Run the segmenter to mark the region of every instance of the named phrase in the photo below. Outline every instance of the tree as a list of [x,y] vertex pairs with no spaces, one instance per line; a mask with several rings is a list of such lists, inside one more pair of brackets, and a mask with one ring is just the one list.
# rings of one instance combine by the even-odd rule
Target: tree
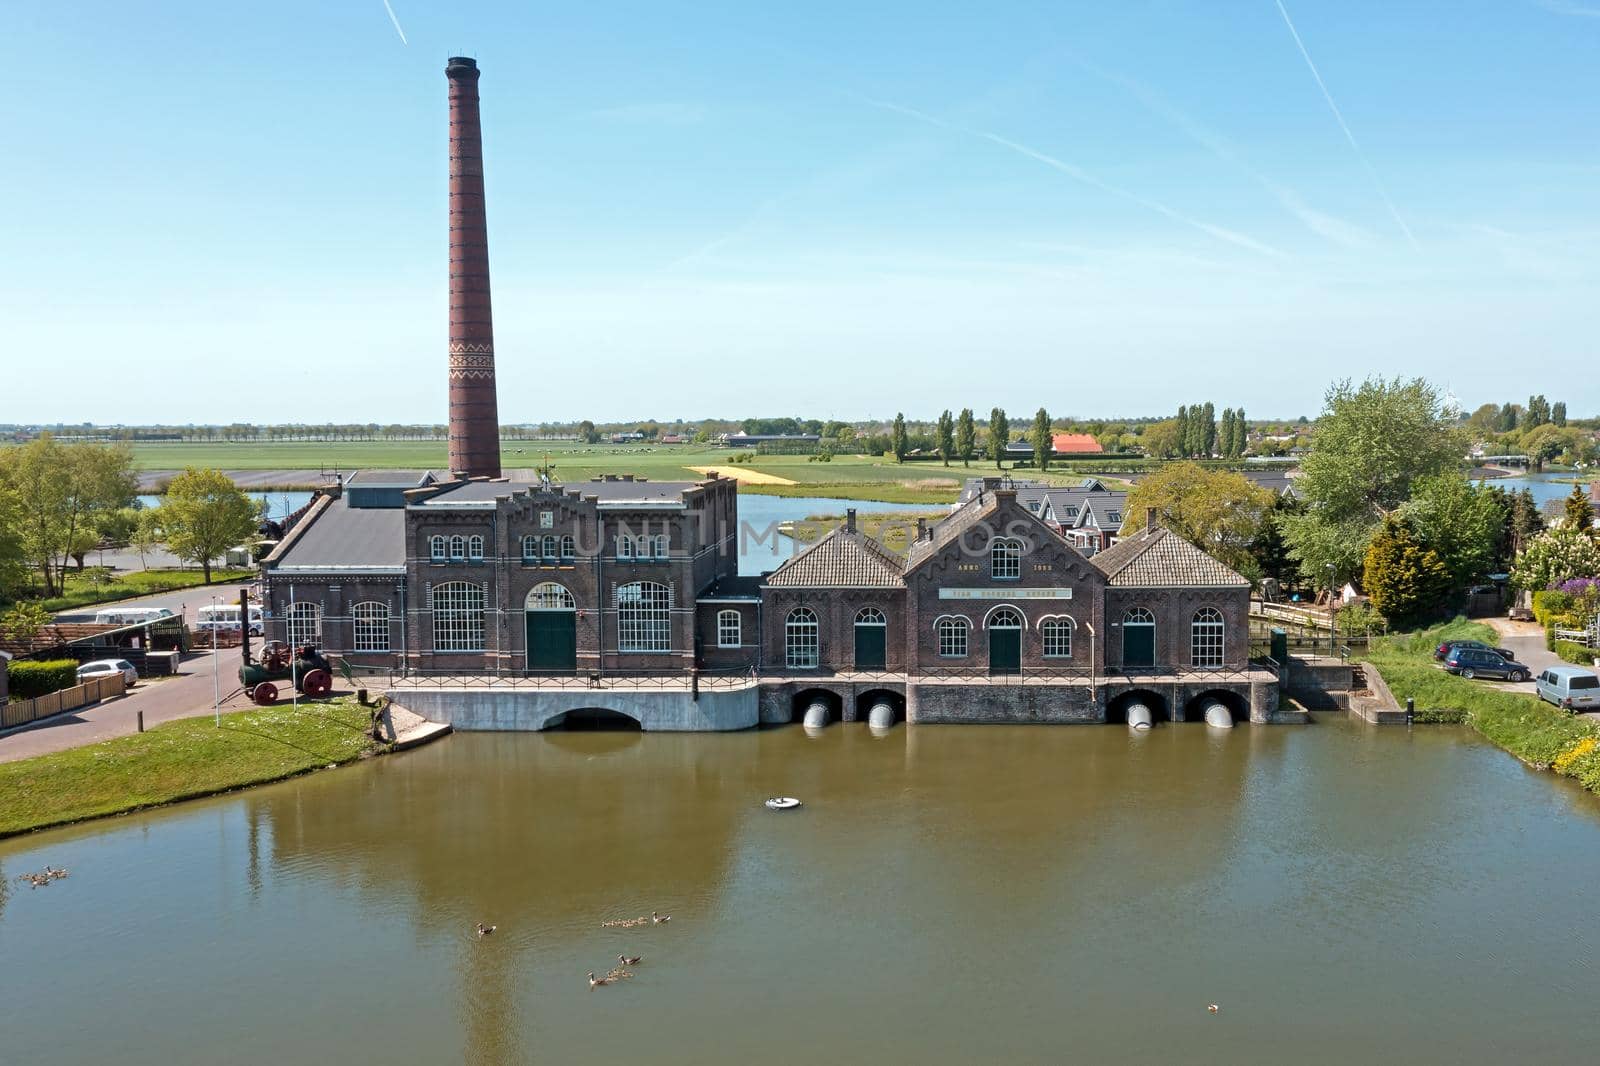
[[1474,485],[1460,474],[1448,473],[1418,480],[1412,498],[1399,511],[1420,543],[1434,552],[1448,571],[1452,587],[1462,589],[1481,580],[1490,573],[1505,527],[1505,511],[1491,490]]
[[970,462],[976,450],[976,429],[973,412],[970,408],[963,408],[957,420],[956,431],[956,451],[962,460],[964,466],[970,466]]
[[1518,428],[1520,406],[1507,402],[1500,409],[1499,423],[1498,427],[1500,432],[1509,432]]
[[1217,428],[1213,403],[1208,401],[1203,405],[1202,410],[1200,430],[1200,454],[1202,458],[1209,458],[1214,454],[1217,440]]
[[1552,405],[1550,414],[1551,420],[1556,426],[1563,428],[1567,426],[1567,408],[1564,401],[1557,401]]
[[589,420],[583,420],[578,424],[577,433],[580,440],[586,444],[593,444],[598,443],[601,437],[594,423]]
[[1232,458],[1243,458],[1249,443],[1248,425],[1244,411],[1242,407],[1235,410],[1234,419],[1234,429],[1235,437]]
[[905,421],[903,413],[897,413],[894,420],[891,437],[892,441],[892,449],[897,463],[903,463],[909,448]]
[[1600,547],[1593,538],[1582,532],[1565,526],[1558,526],[1532,539],[1517,560],[1511,572],[1511,583],[1519,588],[1530,591],[1547,589],[1571,579],[1600,577]]
[[1162,525],[1240,573],[1253,578],[1261,576],[1249,546],[1259,534],[1275,496],[1238,473],[1205,468],[1192,461],[1167,464],[1135,484],[1126,501],[1124,529],[1135,527],[1148,508],[1155,508]]
[[1530,396],[1523,422],[1524,428],[1531,429],[1536,428],[1549,422],[1549,404],[1545,397],[1541,394]]
[[1181,453],[1182,431],[1182,424],[1178,418],[1162,420],[1147,427],[1140,438],[1143,449],[1147,455],[1159,458],[1177,457]]
[[1041,406],[1035,415],[1030,436],[1033,447],[1035,467],[1043,473],[1048,467],[1052,451],[1051,421],[1046,409]]
[[950,459],[955,450],[955,423],[951,411],[946,408],[940,415],[937,422],[937,448],[944,466],[949,466]]
[[255,536],[261,517],[261,508],[220,471],[190,467],[173,479],[157,512],[170,550],[179,558],[201,564],[206,584],[211,580],[211,562],[227,550]]
[[16,604],[0,616],[0,634],[8,642],[25,645],[30,644],[37,635],[51,620],[51,615],[38,602],[25,602]]
[[[1283,524],[1286,516],[1300,513],[1303,508],[1298,499],[1287,493],[1278,495],[1269,511],[1263,515],[1259,530],[1247,547],[1253,562],[1254,571],[1261,577],[1276,580],[1282,586],[1297,586],[1300,581],[1299,569],[1289,554],[1283,535]],[[1249,569],[1240,573],[1252,573]]]
[[93,548],[95,521],[105,512],[132,505],[137,489],[130,449],[127,444],[59,443],[47,432],[27,444],[0,455],[0,481],[12,494],[17,537],[23,556],[40,575],[46,595],[58,594],[67,558]]
[[1375,608],[1393,624],[1402,624],[1414,621],[1437,611],[1450,588],[1450,575],[1437,553],[1422,544],[1407,521],[1396,515],[1387,516],[1365,553],[1363,585]]
[[1190,415],[1188,407],[1181,404],[1176,415],[1177,429],[1177,445],[1175,455],[1188,458],[1192,453],[1190,447],[1192,436],[1192,428]]
[[1225,458],[1234,458],[1235,418],[1234,410],[1230,407],[1223,410],[1218,431],[1218,445],[1219,454]]
[[1594,523],[1594,511],[1583,485],[1577,484],[1566,499],[1564,507],[1563,527],[1578,530],[1593,538],[1595,534]]
[[129,539],[129,547],[139,555],[142,569],[149,569],[146,556],[161,544],[161,533],[157,508],[140,511],[138,519]]
[[1513,559],[1520,554],[1532,539],[1544,531],[1545,524],[1529,488],[1524,488],[1521,492],[1516,494],[1513,500],[1510,521],[1511,554]]
[[997,469],[1002,468],[1002,462],[1010,435],[1009,421],[1003,408],[997,407],[992,409],[989,421],[989,435],[990,445]]

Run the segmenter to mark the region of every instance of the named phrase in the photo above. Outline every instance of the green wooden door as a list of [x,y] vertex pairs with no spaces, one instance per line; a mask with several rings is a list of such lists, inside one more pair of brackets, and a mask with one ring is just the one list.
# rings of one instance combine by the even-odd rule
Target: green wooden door
[[1021,649],[1021,628],[990,628],[989,633],[989,668],[991,673],[1020,673]]
[[1155,640],[1154,625],[1147,623],[1124,623],[1123,628],[1123,648],[1122,665],[1126,668],[1138,668],[1153,667],[1155,658]]
[[882,670],[886,664],[886,626],[875,624],[856,624],[855,629],[855,666],[857,670]]
[[576,667],[576,612],[564,610],[538,610],[525,612],[528,667],[531,670],[570,671]]

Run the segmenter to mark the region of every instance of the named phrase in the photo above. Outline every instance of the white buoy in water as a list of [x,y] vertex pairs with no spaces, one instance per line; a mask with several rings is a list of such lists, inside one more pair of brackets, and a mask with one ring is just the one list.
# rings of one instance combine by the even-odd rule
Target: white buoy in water
[[896,718],[894,707],[888,701],[880,701],[871,706],[868,716],[868,725],[873,731],[888,730],[894,726]]
[[1148,706],[1139,701],[1129,704],[1126,710],[1126,723],[1130,730],[1143,731],[1151,729],[1153,722],[1153,716]]
[[793,797],[773,797],[766,800],[764,804],[768,809],[777,811],[797,809],[801,806],[801,801]]
[[829,721],[829,709],[826,701],[818,700],[809,705],[804,712],[803,725],[808,729],[819,729],[826,726]]
[[1208,726],[1220,729],[1232,729],[1234,725],[1233,716],[1226,706],[1216,699],[1206,700],[1203,706],[1204,720]]

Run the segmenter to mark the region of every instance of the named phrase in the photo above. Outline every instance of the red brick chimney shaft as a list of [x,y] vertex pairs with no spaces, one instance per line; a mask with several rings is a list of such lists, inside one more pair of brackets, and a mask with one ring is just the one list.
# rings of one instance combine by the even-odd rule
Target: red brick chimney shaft
[[452,57],[447,62],[450,116],[449,153],[449,466],[456,476],[500,476],[501,470],[483,171],[477,64],[472,58]]

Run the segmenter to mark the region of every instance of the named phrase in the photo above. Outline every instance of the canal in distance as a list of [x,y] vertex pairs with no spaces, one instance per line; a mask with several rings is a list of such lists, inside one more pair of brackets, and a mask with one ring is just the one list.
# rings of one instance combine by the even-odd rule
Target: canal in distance
[[[1571,1062],[1591,1060],[1596,955],[1590,931],[1600,877],[1600,802],[1564,782],[1531,771],[1457,727],[1373,728],[1329,716],[1310,727],[1163,726],[1142,737],[1116,727],[898,727],[881,739],[855,724],[714,735],[460,734],[418,751],[197,803],[0,842],[0,1002],[7,1062],[573,1062],[600,1059],[657,1063],[831,1062]],[[644,956],[632,980],[590,991],[584,974],[610,967],[619,953]],[[49,863],[72,871],[66,880],[34,890],[11,879]],[[671,923],[621,931],[600,923],[658,909]],[[776,793],[802,797],[801,811],[773,814],[760,801]],[[480,919],[499,928],[482,942],[470,934]]]

